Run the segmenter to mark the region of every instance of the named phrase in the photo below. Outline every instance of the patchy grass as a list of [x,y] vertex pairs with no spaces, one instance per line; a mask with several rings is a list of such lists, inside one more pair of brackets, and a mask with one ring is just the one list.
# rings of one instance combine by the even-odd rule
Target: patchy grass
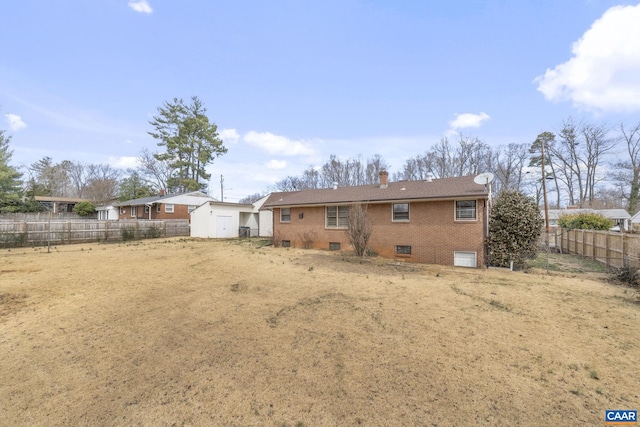
[[[601,263],[588,258],[569,254],[549,253],[548,258],[548,267],[549,271],[569,273],[606,273],[606,266]],[[539,252],[537,256],[534,260],[530,260],[527,264],[528,268],[542,269],[547,270],[547,256],[546,252]]]
[[592,280],[592,274],[555,275],[409,264],[376,258],[357,259],[345,253],[265,246],[257,239],[219,241],[178,238],[103,245],[63,246],[49,254],[42,251],[0,251],[0,402],[3,425],[228,425],[303,426],[330,425],[562,425],[600,425],[605,408],[640,408],[637,380],[640,376],[640,307],[635,290]]

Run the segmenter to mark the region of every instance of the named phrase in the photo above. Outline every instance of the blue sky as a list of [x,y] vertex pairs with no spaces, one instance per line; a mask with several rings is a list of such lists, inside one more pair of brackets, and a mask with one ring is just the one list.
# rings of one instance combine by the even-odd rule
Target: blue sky
[[423,0],[225,1],[203,0],[21,0],[0,5],[3,22],[0,31],[0,127],[12,134],[13,165],[28,165],[48,155],[55,161],[69,160],[128,168],[142,149],[157,150],[148,121],[165,99],[200,97],[230,151],[212,164],[211,196],[220,197],[220,175],[224,175],[226,201],[236,201],[246,195],[267,190],[276,181],[326,161],[331,153],[345,158],[381,154],[396,172],[407,159],[423,152],[445,135],[458,133],[476,137],[491,145],[531,142],[542,131],[553,130],[568,116],[613,124],[639,122],[640,113],[640,3],[603,0]]

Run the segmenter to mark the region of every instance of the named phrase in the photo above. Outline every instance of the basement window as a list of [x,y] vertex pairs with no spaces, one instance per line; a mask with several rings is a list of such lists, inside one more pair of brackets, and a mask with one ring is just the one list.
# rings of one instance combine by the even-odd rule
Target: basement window
[[341,246],[340,242],[330,242],[329,245],[329,249],[332,250],[340,250],[341,248]]
[[282,240],[282,247],[291,247],[291,241],[289,240]]
[[401,245],[397,245],[396,248],[396,254],[399,255],[411,255],[412,251],[412,247],[411,246]]

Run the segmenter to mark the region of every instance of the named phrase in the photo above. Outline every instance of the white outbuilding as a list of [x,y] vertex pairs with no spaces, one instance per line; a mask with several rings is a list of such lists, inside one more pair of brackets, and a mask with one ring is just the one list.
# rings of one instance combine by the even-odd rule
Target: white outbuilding
[[191,212],[191,237],[206,238],[215,238],[260,237],[270,237],[272,229],[272,215],[270,211],[259,211],[267,196],[252,204],[244,204],[214,201],[207,202],[199,206]]

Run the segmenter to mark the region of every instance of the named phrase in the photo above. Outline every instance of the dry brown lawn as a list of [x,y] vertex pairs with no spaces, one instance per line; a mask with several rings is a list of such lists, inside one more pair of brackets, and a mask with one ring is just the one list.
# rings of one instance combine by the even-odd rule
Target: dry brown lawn
[[343,253],[255,246],[257,242],[160,239],[125,244],[82,244],[53,248],[0,250],[0,425],[175,426],[323,426],[350,425],[419,426],[484,425],[489,426],[604,425],[604,409],[640,409],[640,307],[636,291],[578,275],[569,276],[396,264],[385,259],[362,263]]

